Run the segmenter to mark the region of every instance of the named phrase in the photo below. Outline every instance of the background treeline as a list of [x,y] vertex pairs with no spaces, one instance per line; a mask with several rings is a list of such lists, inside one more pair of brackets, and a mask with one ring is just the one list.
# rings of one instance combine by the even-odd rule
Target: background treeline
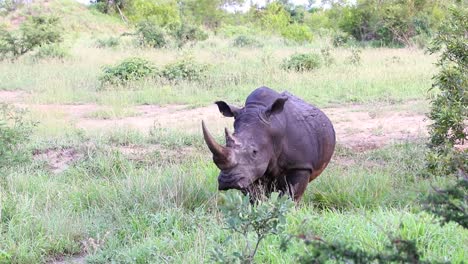
[[[356,1],[338,0],[322,1],[321,6],[313,5],[313,1],[308,5],[295,5],[286,0],[270,1],[264,6],[252,5],[247,12],[233,12],[234,8],[241,6],[246,1],[240,0],[180,0],[96,0],[94,7],[102,12],[119,16],[131,23],[138,23],[142,21],[150,21],[167,30],[176,30],[183,24],[201,26],[216,33],[220,31],[246,31],[280,35],[287,39],[300,42],[311,41],[314,34],[319,36],[324,34],[333,36],[336,44],[352,41],[365,42],[375,46],[415,46],[424,47],[433,33],[447,15],[447,8],[455,1],[421,0],[360,0]],[[241,27],[233,30],[233,26]]]

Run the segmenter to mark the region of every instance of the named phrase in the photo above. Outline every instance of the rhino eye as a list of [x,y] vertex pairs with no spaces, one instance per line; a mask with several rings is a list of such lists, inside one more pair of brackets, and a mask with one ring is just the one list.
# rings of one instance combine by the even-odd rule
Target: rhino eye
[[253,156],[256,156],[257,154],[257,150],[253,150],[252,152]]

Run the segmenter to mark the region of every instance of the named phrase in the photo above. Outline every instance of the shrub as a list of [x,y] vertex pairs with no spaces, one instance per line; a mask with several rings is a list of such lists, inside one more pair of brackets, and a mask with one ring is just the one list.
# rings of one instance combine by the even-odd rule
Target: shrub
[[29,140],[36,123],[26,118],[26,113],[24,110],[18,109],[6,103],[0,103],[0,167],[4,166],[13,162],[18,162],[27,159],[30,154],[26,152],[24,146]]
[[468,179],[467,175],[462,175],[455,184],[444,189],[435,189],[435,191],[426,198],[426,204],[425,209],[430,212],[441,217],[444,224],[451,221],[455,222],[459,224],[465,228],[468,228],[468,217],[467,213],[468,209]]
[[259,13],[260,19],[260,25],[262,29],[268,32],[275,33],[280,33],[286,30],[290,23],[291,18],[289,12],[286,11],[283,4],[279,2],[273,1],[265,6],[265,8]]
[[196,81],[201,80],[205,78],[205,74],[209,66],[205,64],[197,63],[192,57],[188,57],[183,59],[167,65],[164,68],[161,72],[161,76],[170,81],[174,81],[187,80],[191,81],[195,80]]
[[32,16],[23,23],[18,30],[13,31],[9,31],[4,27],[0,27],[0,59],[8,58],[15,59],[22,55],[27,53],[38,47],[49,44],[58,43],[62,41],[61,30],[59,23],[59,19],[57,17],[45,16]]
[[47,44],[49,45],[44,45],[39,47],[33,57],[33,58],[37,60],[44,59],[52,58],[57,59],[62,59],[62,60],[71,56],[68,49],[58,44]]
[[99,79],[100,79],[102,85],[110,84],[119,85],[123,85],[130,81],[134,81],[139,80],[152,75],[156,72],[156,67],[150,62],[144,59],[138,58],[129,58],[113,66],[108,66],[104,67],[103,72]]
[[208,34],[200,28],[197,26],[192,25],[183,23],[180,27],[179,27],[175,30],[172,33],[176,41],[178,46],[181,47],[190,42],[204,41],[208,38]]
[[332,65],[335,61],[335,60],[331,53],[331,49],[328,47],[327,47],[320,50],[323,61],[326,66],[328,66]]
[[282,64],[281,67],[285,70],[292,70],[297,72],[310,71],[311,71],[320,67],[321,65],[321,60],[319,55],[314,53],[308,53],[306,54],[295,54],[293,55],[289,58],[284,59]]
[[95,45],[96,47],[101,48],[110,48],[117,47],[120,43],[120,41],[118,37],[109,37],[107,38],[101,38],[96,40]]
[[233,46],[238,47],[261,47],[264,45],[255,38],[247,35],[240,35],[233,40]]
[[355,42],[354,37],[348,34],[349,33],[340,32],[336,32],[332,37],[332,43],[334,47],[340,47],[348,45],[354,42]]
[[155,22],[149,21],[144,21],[137,24],[137,34],[140,46],[143,46],[155,48],[161,48],[167,45],[166,34],[163,29],[160,28]]
[[130,21],[134,22],[149,21],[156,26],[161,27],[167,29],[173,29],[181,24],[180,18],[181,18],[178,2],[179,1],[171,0],[158,1],[154,0],[150,1],[146,0],[136,0],[126,1],[121,0],[124,4],[128,5],[127,14]]
[[[225,248],[215,248],[211,257],[214,262],[223,263],[252,263],[259,245],[263,239],[269,235],[282,233],[286,223],[286,215],[294,206],[294,202],[290,200],[287,196],[280,197],[278,193],[273,193],[269,199],[254,205],[251,204],[249,196],[242,196],[237,192],[229,192],[223,196],[224,200],[224,204],[220,205],[220,209],[224,215],[227,229],[242,236],[242,240],[245,245],[243,252],[234,252],[231,254],[227,254]],[[255,234],[254,244],[250,244],[251,240],[251,233]],[[256,245],[253,247],[250,245]]]
[[296,24],[292,24],[288,26],[283,30],[282,30],[281,34],[285,39],[294,41],[300,43],[308,42],[312,41],[313,37],[313,36],[310,30],[307,26],[303,25]]
[[347,63],[349,64],[356,65],[360,65],[361,63],[361,56],[362,50],[358,48],[354,47],[352,47],[351,50],[351,54],[350,56],[346,58]]
[[468,117],[468,98],[467,94],[468,80],[468,54],[466,40],[466,29],[468,26],[468,8],[462,6],[450,10],[450,15],[437,34],[430,49],[431,53],[442,52],[437,63],[440,69],[439,73],[434,76],[434,81],[432,89],[436,88],[436,94],[431,100],[431,109],[428,116],[434,122],[429,126],[430,140],[429,144],[430,150],[427,157],[427,165],[430,173],[437,175],[449,175],[459,170],[468,171],[467,151],[460,151],[454,150],[454,146],[458,144],[463,144],[467,137],[466,124]]
[[[302,234],[296,237],[303,241],[306,249],[303,253],[297,255],[297,262],[300,263],[318,263],[317,264],[328,263],[332,260],[336,263],[413,263],[418,264],[441,263],[446,263],[444,262],[438,262],[421,260],[421,254],[417,246],[416,240],[410,240],[399,237],[393,237],[389,236],[390,242],[389,244],[385,245],[385,249],[377,253],[370,253],[356,248],[348,244],[341,242],[328,242],[319,237],[316,236],[309,238]],[[286,251],[290,240],[286,240],[282,242],[281,248]]]

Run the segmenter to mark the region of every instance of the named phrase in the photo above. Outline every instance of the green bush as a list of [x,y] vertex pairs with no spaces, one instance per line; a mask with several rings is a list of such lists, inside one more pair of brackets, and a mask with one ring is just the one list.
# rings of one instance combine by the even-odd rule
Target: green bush
[[262,47],[263,45],[262,43],[255,38],[251,36],[247,35],[240,35],[233,40],[233,44],[232,45],[236,47]]
[[362,50],[358,48],[354,47],[352,47],[351,50],[351,55],[346,58],[346,62],[349,64],[354,65],[360,65],[361,63],[361,56]]
[[9,31],[4,27],[0,27],[0,59],[10,58],[15,59],[22,55],[27,53],[38,47],[49,44],[58,43],[63,41],[61,33],[61,29],[58,17],[46,16],[34,16],[29,18],[24,22],[23,22],[18,30],[13,31]]
[[327,67],[332,65],[335,61],[335,58],[332,56],[330,47],[325,47],[327,48],[322,48],[320,52],[324,63]]
[[139,44],[142,46],[156,48],[161,48],[167,45],[167,39],[165,31],[158,26],[155,22],[149,21],[144,21],[137,24],[137,33]]
[[285,39],[293,41],[300,43],[303,43],[312,41],[313,37],[313,36],[310,30],[307,26],[298,24],[291,24],[282,30],[281,34]]
[[283,4],[277,1],[273,1],[265,6],[265,7],[258,15],[261,29],[267,32],[276,33],[280,33],[285,31],[290,24],[291,18],[289,12],[286,11]]
[[440,52],[440,57],[437,63],[440,70],[434,77],[433,87],[435,95],[431,100],[431,110],[428,116],[433,122],[430,126],[430,140],[429,145],[430,149],[427,159],[429,172],[435,175],[440,175],[444,176],[454,174],[457,170],[468,171],[468,151],[458,151],[454,149],[455,145],[464,143],[468,135],[466,129],[466,121],[468,118],[468,95],[467,91],[468,83],[468,57],[466,28],[468,27],[468,8],[461,6],[458,8],[451,8],[449,17],[434,39],[430,49],[431,53]]
[[348,34],[349,33],[340,32],[336,32],[332,37],[332,43],[334,47],[340,47],[348,45],[354,43],[355,41],[354,37]]
[[183,59],[167,65],[164,67],[160,74],[160,76],[170,81],[178,81],[183,80],[196,81],[204,79],[206,76],[206,72],[208,69],[208,65],[204,64],[198,63],[191,57],[188,57]]
[[[179,8],[178,1],[174,0],[163,0],[165,1],[153,0],[150,1],[146,0],[133,0],[129,1],[125,0],[118,0],[129,6],[126,13],[130,21],[137,23],[143,21],[149,21],[156,26],[166,29],[174,29],[178,27],[181,23],[180,9]],[[108,1],[110,2],[116,2],[115,1]]]
[[95,45],[96,47],[101,48],[110,48],[117,47],[120,43],[120,39],[117,37],[109,37],[107,38],[101,38],[96,40]]
[[102,75],[98,78],[103,86],[108,84],[117,85],[123,85],[131,81],[141,80],[141,79],[152,76],[156,73],[156,67],[150,62],[144,59],[134,57],[126,59],[119,63],[113,66],[108,66],[104,67]]
[[60,59],[62,60],[67,58],[71,56],[68,49],[58,44],[47,44],[49,45],[44,45],[39,47],[36,52],[33,56],[33,58],[37,60],[44,59],[54,58],[55,59]]
[[[286,216],[294,208],[294,202],[285,195],[280,197],[278,193],[272,193],[268,200],[252,205],[249,196],[243,196],[237,192],[233,191],[223,195],[224,203],[220,205],[220,209],[224,216],[227,229],[242,236],[245,244],[242,252],[228,252],[222,247],[215,248],[211,257],[213,262],[222,263],[253,263],[253,261],[259,245],[264,238],[270,235],[277,235],[282,233],[286,225]],[[255,238],[252,242],[252,236],[248,235],[253,233],[255,234]]]
[[[417,241],[389,235],[390,244],[385,245],[385,248],[377,253],[372,253],[361,250],[349,244],[338,241],[329,242],[317,236],[307,237],[301,234],[295,237],[304,242],[306,249],[303,253],[297,255],[297,263],[313,263],[320,264],[329,263],[332,259],[336,263],[403,263],[426,264],[447,263],[443,262],[421,260],[421,250],[417,246]],[[281,242],[281,249],[286,250],[291,242],[291,238]],[[403,225],[399,228],[404,229]]]
[[437,189],[426,198],[426,204],[425,209],[430,212],[442,218],[442,223],[447,223],[452,221],[457,223],[464,227],[465,229],[468,228],[468,179],[467,175],[461,175],[461,176],[454,185],[441,189]]
[[307,71],[311,71],[320,67],[321,65],[321,60],[320,55],[313,53],[309,53],[305,54],[295,54],[288,58],[284,59],[282,65],[281,64],[282,69],[290,71],[302,72]]
[[176,41],[178,46],[181,47],[190,42],[194,43],[199,41],[203,41],[207,39],[208,38],[208,34],[200,28],[200,27],[184,23],[182,25],[172,32],[172,34]]
[[27,118],[25,110],[18,109],[6,103],[0,103],[0,167],[27,159],[30,154],[25,150],[24,145],[28,142],[36,124]]

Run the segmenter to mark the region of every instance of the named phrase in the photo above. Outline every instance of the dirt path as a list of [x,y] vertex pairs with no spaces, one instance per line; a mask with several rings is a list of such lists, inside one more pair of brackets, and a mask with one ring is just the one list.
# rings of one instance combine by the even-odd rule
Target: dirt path
[[[201,133],[200,125],[201,120],[205,120],[209,128],[214,133],[220,133],[224,127],[232,128],[232,119],[222,116],[215,105],[197,108],[192,108],[182,105],[174,105],[162,106],[150,105],[136,106],[131,109],[136,116],[113,119],[103,119],[89,118],[90,114],[96,111],[106,109],[106,107],[92,104],[82,105],[27,105],[19,103],[22,93],[2,91],[0,95],[0,101],[12,102],[19,106],[28,108],[34,111],[49,113],[60,113],[59,117],[65,119],[78,128],[86,130],[103,131],[112,130],[120,127],[137,129],[143,132],[147,132],[154,126],[174,128],[189,133]],[[412,139],[427,135],[427,128],[428,122],[423,112],[424,102],[416,101],[393,105],[349,105],[326,108],[322,110],[331,118],[336,131],[338,143],[356,150],[366,150],[381,147],[394,141]]]

